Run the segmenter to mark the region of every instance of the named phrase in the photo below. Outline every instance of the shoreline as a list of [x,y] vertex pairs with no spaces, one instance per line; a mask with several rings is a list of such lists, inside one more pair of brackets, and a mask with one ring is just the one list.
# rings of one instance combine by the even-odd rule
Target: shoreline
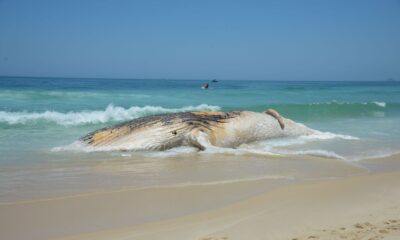
[[[188,155],[179,155],[161,159],[155,158],[142,159],[135,157],[128,159],[111,158],[107,159],[76,159],[55,163],[51,161],[42,165],[24,168],[24,178],[37,180],[32,183],[22,180],[18,171],[8,173],[3,186],[0,185],[0,205],[29,202],[52,200],[124,191],[192,186],[215,185],[239,182],[247,182],[264,179],[278,182],[282,180],[297,182],[307,180],[321,180],[327,178],[334,178],[353,175],[364,174],[369,171],[363,166],[332,158],[302,155],[270,156],[249,154],[241,155],[219,154],[192,154]],[[75,179],[68,178],[69,169],[86,169],[76,175]],[[154,177],[148,177],[143,174],[155,167]],[[7,186],[7,180],[19,181],[19,185],[12,182]],[[0,169],[4,174],[8,169]],[[56,173],[56,177],[51,176]],[[67,177],[63,178],[64,173]]]
[[[339,238],[366,239],[396,239],[400,236],[400,189],[394,180],[400,179],[400,172],[393,173],[379,173],[341,179],[290,185],[222,208],[188,216],[124,228],[72,236],[59,239],[72,240],[101,239],[191,239],[208,240],[241,239],[333,239]],[[391,193],[387,194],[388,189]]]
[[[336,178],[312,179],[301,181],[260,179],[199,185],[175,186],[138,189],[125,189],[114,191],[101,192],[47,199],[18,202],[0,205],[0,238],[9,239],[117,239],[264,239],[305,239],[316,234],[323,239],[330,239],[335,233],[329,234],[339,227],[348,229],[348,235],[359,233],[350,230],[354,224],[369,222],[374,226],[383,225],[385,221],[395,220],[400,214],[400,189],[395,182],[400,180],[400,171],[386,172],[365,172],[361,171],[345,174]],[[394,156],[371,160],[386,164],[400,163],[400,154]],[[399,231],[380,229],[389,232],[381,235],[386,237]],[[389,227],[396,228],[396,223],[391,223]]]

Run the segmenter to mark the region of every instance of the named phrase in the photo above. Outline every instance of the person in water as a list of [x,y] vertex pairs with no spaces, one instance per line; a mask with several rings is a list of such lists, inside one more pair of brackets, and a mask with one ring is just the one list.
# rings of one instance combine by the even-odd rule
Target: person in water
[[203,87],[200,88],[204,89],[208,89],[209,88],[209,84],[207,83],[201,86]]

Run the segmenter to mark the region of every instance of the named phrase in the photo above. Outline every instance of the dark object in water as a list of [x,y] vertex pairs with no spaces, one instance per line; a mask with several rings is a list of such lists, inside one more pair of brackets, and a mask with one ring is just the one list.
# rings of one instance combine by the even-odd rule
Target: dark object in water
[[215,79],[213,79],[212,82],[214,83],[219,82]]
[[200,88],[204,89],[208,89],[209,88],[209,84],[207,83],[201,86],[203,87]]

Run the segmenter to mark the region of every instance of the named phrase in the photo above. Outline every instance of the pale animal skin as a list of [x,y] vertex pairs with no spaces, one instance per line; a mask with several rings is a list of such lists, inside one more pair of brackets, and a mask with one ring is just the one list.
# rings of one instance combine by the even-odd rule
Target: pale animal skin
[[84,143],[96,148],[104,148],[112,150],[153,150],[160,151],[180,146],[192,146],[204,151],[209,146],[232,148],[240,146],[241,144],[278,137],[290,137],[314,134],[313,130],[301,124],[280,116],[278,112],[272,109],[269,109],[264,113],[245,111],[223,112],[187,112],[157,115],[139,118],[116,125],[116,126],[104,128],[90,133],[80,139]]

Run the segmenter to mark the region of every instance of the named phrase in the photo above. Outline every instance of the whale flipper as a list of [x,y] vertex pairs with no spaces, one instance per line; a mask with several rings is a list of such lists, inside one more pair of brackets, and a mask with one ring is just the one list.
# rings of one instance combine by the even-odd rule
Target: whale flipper
[[285,125],[283,119],[281,116],[276,110],[272,109],[268,109],[264,112],[266,113],[273,117],[278,121],[280,126],[283,131],[285,127]]
[[194,128],[186,137],[187,145],[195,147],[199,149],[200,150],[204,150],[209,146],[212,144],[209,141],[207,133],[203,130],[198,128]]

